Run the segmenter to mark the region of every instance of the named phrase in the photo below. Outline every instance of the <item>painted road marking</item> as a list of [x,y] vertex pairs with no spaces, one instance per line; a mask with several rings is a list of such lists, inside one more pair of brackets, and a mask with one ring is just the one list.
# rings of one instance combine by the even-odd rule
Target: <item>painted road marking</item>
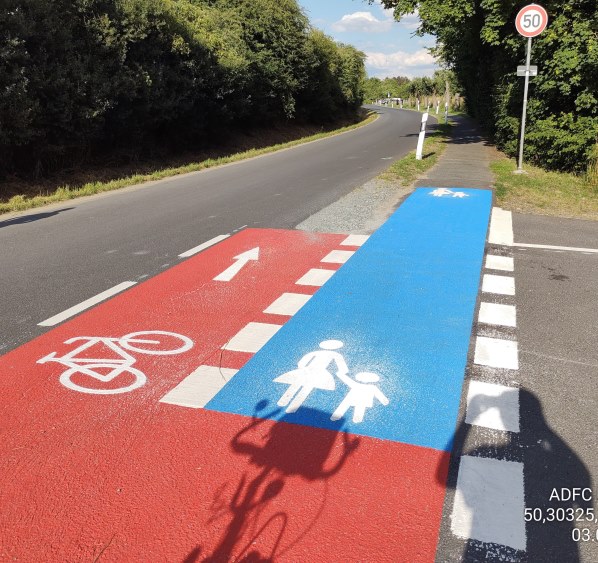
[[491,367],[516,370],[519,368],[518,361],[518,346],[516,341],[505,340],[501,339],[478,336],[476,340],[474,362],[479,365],[483,365]]
[[478,321],[482,323],[501,326],[516,327],[516,306],[482,302],[479,310]]
[[309,300],[313,296],[308,294],[288,293],[283,293],[280,297],[264,310],[264,313],[291,316],[295,315]]
[[234,279],[244,266],[245,266],[251,261],[255,261],[259,260],[259,247],[256,247],[233,257],[234,263],[225,270],[212,279],[215,281],[220,281],[229,282]]
[[469,424],[502,431],[519,432],[519,389],[512,387],[472,380],[469,385],[467,400],[467,406],[465,422]]
[[598,249],[578,247],[555,246],[549,245],[530,244],[520,243],[516,243],[512,246],[527,248],[532,248],[549,250],[562,251],[570,251],[587,253],[591,254],[598,253]]
[[519,550],[526,550],[525,522],[522,516],[524,512],[523,463],[469,456],[463,456],[461,459],[451,520],[451,528],[454,534],[465,539],[504,545]]
[[244,327],[227,343],[223,347],[224,350],[252,353],[259,351],[278,331],[282,325],[257,322],[250,322]]
[[[205,408],[253,417],[259,404],[277,405],[285,391],[275,379],[296,369],[306,355],[319,349],[321,342],[336,340],[344,344],[342,354],[352,384],[342,381],[334,367],[328,369],[334,377],[334,388],[325,392],[316,384],[294,413],[278,406],[263,417],[337,431],[340,421],[331,420],[355,382],[375,385],[381,393],[360,422],[353,420],[354,410],[360,411],[356,419],[361,418],[362,407],[345,412],[344,427],[352,433],[446,451],[451,450],[482,267],[492,193],[485,190],[467,190],[468,198],[429,198],[430,188],[420,188],[415,191],[353,257],[312,298],[239,372]],[[331,387],[330,379],[322,372],[320,385]],[[354,394],[350,402],[358,402]]]
[[488,269],[507,271],[511,272],[514,271],[514,259],[511,257],[493,255],[487,254],[485,266]]
[[[263,311],[283,293],[298,289],[294,283],[347,236],[292,231],[247,229],[63,323],[0,358],[2,409],[2,439],[0,443],[0,469],[2,549],[11,557],[26,553],[29,561],[42,561],[95,560],[102,555],[121,561],[144,560],[183,561],[201,544],[201,559],[230,549],[230,555],[213,560],[243,560],[245,547],[279,561],[278,544],[291,561],[322,554],[321,534],[316,532],[295,547],[295,540],[319,517],[348,529],[362,509],[368,516],[357,521],[360,531],[375,544],[358,550],[360,556],[381,559],[386,548],[405,556],[420,549],[418,537],[387,538],[387,529],[399,501],[430,541],[425,553],[433,553],[438,522],[418,514],[420,501],[437,513],[442,507],[441,487],[432,479],[422,498],[402,500],[422,472],[445,474],[448,461],[445,452],[423,455],[418,448],[397,444],[383,445],[349,436],[342,431],[334,432],[264,421],[253,433],[254,419],[158,402],[203,364],[237,370],[247,359],[247,353],[223,351],[222,346],[251,320],[265,320]],[[130,354],[136,358],[134,368],[147,375],[147,383],[129,394],[86,395],[66,389],[58,380],[67,367],[57,362],[35,363],[53,352],[62,358],[78,345],[64,342],[79,335],[115,337],[152,329],[183,335],[193,341],[193,348],[177,355]],[[252,271],[227,284],[212,280],[240,253],[257,246],[263,251],[260,261],[247,266]],[[386,484],[398,470],[405,479],[391,491],[374,490],[363,482],[363,466],[374,470],[371,460],[376,459],[376,477]],[[331,554],[349,561],[357,546],[348,544],[343,533],[325,540]],[[249,525],[233,538],[227,534],[245,509]],[[83,352],[87,359],[109,358],[93,348]],[[298,443],[309,455],[290,455]],[[93,460],[93,480],[83,475]],[[275,524],[286,513],[284,530]],[[32,506],[52,506],[53,510],[32,510]],[[253,544],[255,530],[261,530],[258,544]],[[30,452],[35,452],[36,462],[31,464]],[[116,525],[119,536],[111,544]],[[328,504],[321,503],[324,488]],[[250,494],[259,483],[257,497]],[[14,468],[27,465],[26,473]],[[127,346],[140,346],[128,339]]]
[[513,245],[513,236],[512,213],[497,207],[494,207],[492,211],[488,241],[491,244],[511,246]]
[[193,372],[174,388],[163,397],[160,402],[186,407],[195,408],[203,408],[239,370],[212,366],[202,365]]
[[369,239],[369,235],[352,234],[348,236],[345,240],[340,243],[340,245],[345,246],[356,246],[360,247]]
[[468,194],[462,191],[454,191],[450,189],[444,188],[437,188],[428,194],[435,197],[439,197],[450,196],[454,198],[461,198],[468,197]]
[[492,293],[511,296],[515,295],[515,283],[513,277],[488,274],[483,275],[482,292],[488,293]]
[[136,282],[130,281],[126,281],[111,288],[70,308],[37,324],[40,326],[45,326],[47,327],[56,325],[92,307],[97,304],[110,298],[135,285],[136,285]]
[[337,250],[333,250],[325,257],[320,261],[324,263],[329,263],[342,264],[346,263],[348,259],[352,257],[356,253],[353,251]]
[[348,376],[349,369],[342,355],[339,351],[344,345],[340,340],[328,340],[320,343],[317,351],[310,352],[301,358],[296,368],[275,378],[273,382],[284,384],[288,386],[276,404],[281,407],[285,407],[286,414],[298,412],[313,390],[318,389],[326,391],[336,390],[336,380],[328,368],[333,369],[332,364],[336,364],[336,375],[347,387],[347,394],[331,415],[330,420],[334,422],[343,418],[349,409],[354,408],[352,421],[357,424],[362,423],[367,409],[373,407],[376,399],[381,405],[387,406],[390,402],[376,384],[380,379],[379,375],[369,372],[361,372],[356,374],[354,379]]
[[192,256],[200,252],[205,249],[210,247],[216,244],[221,241],[222,241],[231,236],[229,233],[224,235],[220,235],[213,238],[185,252],[179,255],[180,258],[184,258]]
[[297,285],[318,286],[322,286],[337,272],[334,270],[312,268],[296,282]]
[[[69,389],[89,394],[119,394],[134,390],[146,384],[146,375],[138,369],[133,367],[137,359],[129,352],[152,355],[168,355],[184,353],[193,347],[193,341],[185,336],[179,334],[156,330],[134,332],[119,338],[101,337],[76,337],[68,339],[63,343],[68,344],[83,341],[78,347],[61,357],[57,356],[55,352],[48,354],[35,363],[42,364],[49,362],[57,362],[69,368],[60,377],[60,382]],[[89,378],[101,382],[102,384],[111,383],[118,378],[121,382],[128,377],[123,378],[123,373],[134,377],[134,381],[128,385],[117,387],[111,386],[107,387],[94,384]],[[95,357],[87,356],[89,348],[93,348],[97,351]],[[97,357],[101,348],[105,354],[108,350],[110,355]]]

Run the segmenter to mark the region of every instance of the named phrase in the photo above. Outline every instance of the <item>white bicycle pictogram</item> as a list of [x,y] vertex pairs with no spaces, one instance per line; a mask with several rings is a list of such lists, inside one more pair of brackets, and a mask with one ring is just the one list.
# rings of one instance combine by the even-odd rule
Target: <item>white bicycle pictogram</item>
[[[55,362],[60,363],[69,368],[60,375],[60,382],[67,388],[84,393],[97,394],[116,394],[128,392],[143,386],[147,380],[146,375],[138,369],[133,367],[136,358],[128,352],[134,352],[150,355],[170,355],[183,353],[193,347],[193,341],[188,337],[174,333],[162,331],[140,331],[127,334],[119,338],[103,337],[75,337],[65,341],[65,345],[80,341],[86,341],[80,346],[61,357],[57,357],[55,351],[37,361],[37,363]],[[124,387],[103,389],[82,386],[72,381],[72,376],[76,374],[82,374],[104,383],[108,383],[127,372],[134,377],[134,382]],[[114,352],[120,358],[99,358],[77,357],[81,353],[98,344],[102,344]],[[173,337],[178,341],[175,348],[161,349],[162,341]],[[99,369],[104,370],[108,369],[108,373],[99,373]]]

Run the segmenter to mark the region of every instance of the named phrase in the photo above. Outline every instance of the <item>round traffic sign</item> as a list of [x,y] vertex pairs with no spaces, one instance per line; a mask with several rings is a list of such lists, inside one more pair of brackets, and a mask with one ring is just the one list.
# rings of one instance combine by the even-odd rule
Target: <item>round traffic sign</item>
[[520,10],[516,17],[516,27],[518,32],[525,37],[531,38],[540,34],[545,28],[548,22],[548,15],[545,9],[541,6],[537,4],[530,4]]

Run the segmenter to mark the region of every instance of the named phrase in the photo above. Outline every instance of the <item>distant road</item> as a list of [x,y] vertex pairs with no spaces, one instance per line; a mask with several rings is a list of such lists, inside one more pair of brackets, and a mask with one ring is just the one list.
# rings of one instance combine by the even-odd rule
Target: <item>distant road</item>
[[208,240],[244,227],[293,228],[308,217],[383,171],[391,162],[415,148],[420,121],[419,113],[374,107],[381,115],[374,123],[349,133],[231,165],[167,179],[148,186],[127,189],[36,210],[0,220],[0,288],[2,299],[0,310],[0,355],[45,331],[38,323],[125,281],[142,281],[177,263],[178,255]]

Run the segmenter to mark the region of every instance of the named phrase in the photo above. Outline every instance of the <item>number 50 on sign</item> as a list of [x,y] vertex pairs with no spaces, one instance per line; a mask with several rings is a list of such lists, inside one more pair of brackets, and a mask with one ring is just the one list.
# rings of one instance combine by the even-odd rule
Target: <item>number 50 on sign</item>
[[516,27],[518,32],[525,37],[531,38],[539,35],[546,27],[548,20],[548,16],[546,11],[542,6],[535,4],[531,4],[521,9],[516,17]]

